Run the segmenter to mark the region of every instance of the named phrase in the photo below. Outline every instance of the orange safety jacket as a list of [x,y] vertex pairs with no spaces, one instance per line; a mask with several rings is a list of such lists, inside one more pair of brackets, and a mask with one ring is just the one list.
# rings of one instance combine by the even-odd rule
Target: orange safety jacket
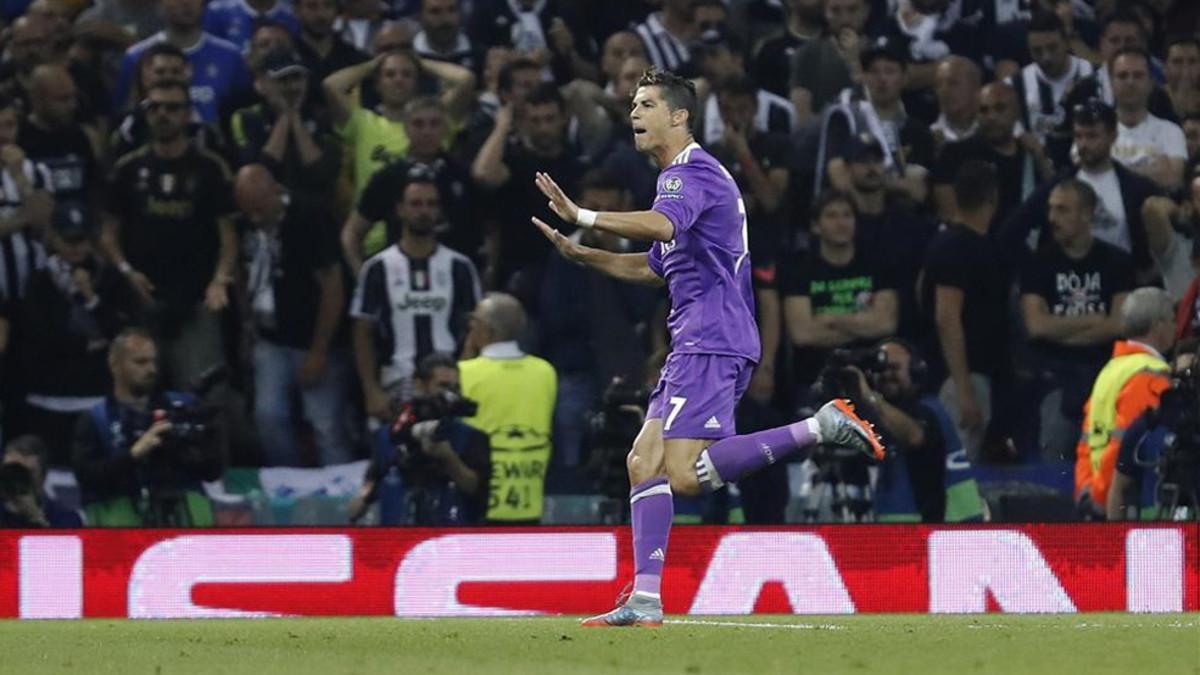
[[1075,469],[1075,496],[1077,500],[1085,493],[1090,494],[1093,502],[1103,511],[1114,475],[1121,442],[1128,427],[1148,409],[1158,405],[1162,392],[1169,387],[1169,364],[1151,347],[1134,341],[1119,340],[1114,345],[1112,358],[1097,377],[1084,410],[1085,414],[1080,441],[1077,446],[1077,459]]

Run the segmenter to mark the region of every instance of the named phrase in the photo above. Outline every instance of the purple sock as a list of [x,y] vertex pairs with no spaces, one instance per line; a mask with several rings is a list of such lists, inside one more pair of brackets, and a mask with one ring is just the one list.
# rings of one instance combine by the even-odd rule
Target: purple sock
[[635,572],[634,592],[658,597],[660,593],[661,579],[673,513],[673,497],[666,476],[645,481],[633,487],[630,494]]
[[782,427],[722,439],[703,451],[696,465],[699,482],[706,491],[713,491],[728,482],[736,481],[752,472],[781,460],[800,450],[818,442],[815,421],[810,418]]

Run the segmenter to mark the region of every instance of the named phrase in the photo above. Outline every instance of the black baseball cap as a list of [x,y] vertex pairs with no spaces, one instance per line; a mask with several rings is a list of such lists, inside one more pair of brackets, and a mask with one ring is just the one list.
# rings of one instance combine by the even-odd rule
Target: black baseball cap
[[889,60],[899,64],[902,68],[907,66],[909,59],[906,50],[897,41],[882,37],[877,40],[868,44],[860,56],[860,63],[863,70],[867,70],[876,60],[883,59]]
[[262,60],[262,73],[268,77],[276,79],[299,73],[307,73],[308,69],[301,60],[296,52],[289,50],[276,50],[267,54]]
[[852,137],[846,152],[846,162],[883,161],[887,155],[878,139],[872,134],[868,132],[862,132]]
[[64,241],[75,242],[86,240],[91,237],[94,231],[93,223],[87,212],[81,205],[71,202],[57,203],[52,213],[51,226],[54,232]]
[[1082,124],[1087,125],[1102,124],[1111,129],[1115,129],[1117,125],[1117,118],[1114,108],[1098,98],[1091,98],[1077,105],[1072,110],[1072,119],[1074,124]]

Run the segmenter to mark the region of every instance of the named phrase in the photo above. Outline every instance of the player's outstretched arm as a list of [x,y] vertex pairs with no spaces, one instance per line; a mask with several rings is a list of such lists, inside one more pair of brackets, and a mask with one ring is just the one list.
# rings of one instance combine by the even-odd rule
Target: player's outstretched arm
[[635,283],[660,286],[664,284],[664,279],[659,276],[650,268],[647,254],[641,253],[621,254],[578,244],[534,216],[532,222],[554,245],[563,256],[570,260],[587,265],[619,280]]
[[671,241],[674,237],[674,226],[666,216],[655,211],[609,212],[599,212],[582,209],[571,200],[547,173],[538,172],[535,177],[535,183],[539,189],[549,200],[549,208],[564,221],[584,227],[592,227],[613,233],[628,239],[640,241]]

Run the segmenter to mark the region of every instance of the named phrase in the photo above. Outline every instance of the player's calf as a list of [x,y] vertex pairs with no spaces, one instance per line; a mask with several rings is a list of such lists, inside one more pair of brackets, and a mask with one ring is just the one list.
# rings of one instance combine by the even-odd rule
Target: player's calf
[[785,426],[749,434],[722,439],[702,452],[694,465],[700,487],[707,491],[712,491],[755,471],[820,443],[826,443],[855,449],[879,459],[883,458],[883,447],[872,426],[857,415],[849,402],[843,399],[836,399],[824,405],[813,417]]

